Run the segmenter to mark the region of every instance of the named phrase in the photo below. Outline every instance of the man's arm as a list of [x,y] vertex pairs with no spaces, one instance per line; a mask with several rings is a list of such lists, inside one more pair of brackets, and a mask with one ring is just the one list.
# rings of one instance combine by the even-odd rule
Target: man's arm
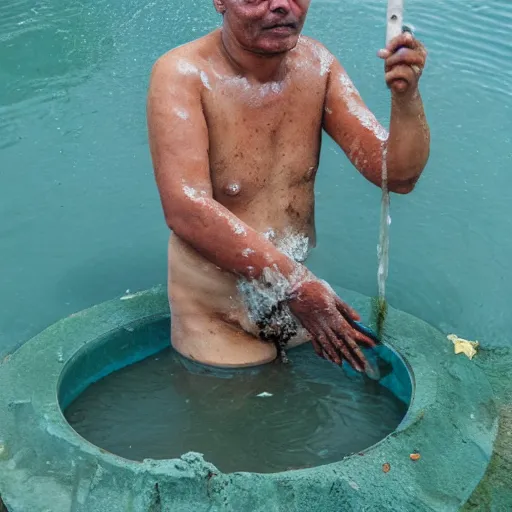
[[198,74],[190,73],[190,64],[187,73],[180,72],[180,61],[168,54],[155,64],[152,74],[148,93],[147,112],[150,146],[156,180],[167,224],[175,234],[189,244],[207,259],[222,269],[249,278],[259,278],[265,267],[273,268],[289,279],[299,265],[282,253],[267,239],[243,222],[222,205],[213,199],[208,156],[209,146],[208,130],[201,103],[201,81]]
[[[426,164],[429,156],[430,136],[421,98],[417,88],[419,76],[424,64],[423,47],[408,34],[402,34],[392,42],[381,56],[386,59],[386,81],[392,92],[390,129],[388,134],[365,104],[346,72],[337,60],[333,59],[328,80],[323,127],[345,152],[355,167],[370,181],[378,186],[382,186],[382,175],[383,155],[387,152],[388,189],[392,192],[404,194],[412,191]],[[419,47],[409,48],[406,45]],[[401,45],[405,48],[397,50]]]

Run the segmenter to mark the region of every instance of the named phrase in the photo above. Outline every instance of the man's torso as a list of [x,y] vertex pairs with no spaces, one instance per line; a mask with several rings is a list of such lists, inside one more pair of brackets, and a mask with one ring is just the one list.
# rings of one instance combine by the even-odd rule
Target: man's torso
[[[254,229],[268,237],[275,245],[295,259],[303,260],[315,242],[314,211],[314,184],[319,158],[329,53],[315,42],[301,37],[296,48],[287,55],[284,74],[274,81],[261,84],[252,82],[236,74],[221,49],[220,35],[218,31],[176,50],[184,72],[190,69],[199,70],[202,84],[198,99],[202,104],[209,135],[209,165],[214,199]],[[169,244],[169,291],[172,314],[172,334],[174,346],[186,356],[212,364],[255,364],[274,359],[275,347],[256,338],[257,329],[249,320],[237,287],[237,277],[218,268],[173,234]]]

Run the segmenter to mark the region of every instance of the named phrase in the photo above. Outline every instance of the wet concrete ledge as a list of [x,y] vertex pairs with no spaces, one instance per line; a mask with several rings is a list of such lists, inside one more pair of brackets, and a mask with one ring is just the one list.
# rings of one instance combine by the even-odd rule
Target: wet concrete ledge
[[[321,467],[271,474],[238,473],[223,474],[199,454],[189,453],[174,460],[134,462],[111,454],[82,439],[65,421],[59,401],[65,406],[91,382],[119,368],[156,353],[168,344],[167,336],[152,336],[150,345],[140,347],[130,341],[130,333],[141,328],[149,328],[169,315],[165,288],[159,287],[137,294],[121,297],[78,313],[56,323],[28,342],[0,366],[0,495],[10,512],[73,512],[248,511],[302,511],[337,512],[343,510],[390,511],[456,511],[464,504],[480,481],[489,463],[497,431],[497,412],[490,385],[481,370],[465,357],[453,355],[453,346],[440,332],[417,318],[390,308],[386,322],[385,343],[400,355],[406,363],[413,382],[411,405],[405,418],[395,432],[363,452]],[[370,316],[370,299],[350,291],[337,290],[343,298],[361,312],[364,319]],[[409,458],[413,451],[422,454],[417,462]],[[398,388],[396,382],[387,384],[399,394]]]

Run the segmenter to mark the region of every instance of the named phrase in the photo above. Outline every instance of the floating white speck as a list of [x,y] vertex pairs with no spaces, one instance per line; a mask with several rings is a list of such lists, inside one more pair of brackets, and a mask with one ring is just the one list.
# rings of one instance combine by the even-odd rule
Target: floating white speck
[[355,490],[359,490],[360,488],[357,483],[353,481],[349,481],[349,483],[350,487],[354,489]]
[[273,395],[272,393],[264,392],[261,393],[256,396],[259,397],[264,398],[268,397],[272,397]]

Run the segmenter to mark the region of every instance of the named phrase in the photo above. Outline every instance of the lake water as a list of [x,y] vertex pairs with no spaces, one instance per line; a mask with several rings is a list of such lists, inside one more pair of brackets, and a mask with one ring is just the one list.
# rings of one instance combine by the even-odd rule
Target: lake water
[[[0,6],[0,304],[0,357],[5,355],[58,318],[123,293],[165,282],[167,233],[152,175],[145,124],[145,97],[150,69],[155,59],[168,49],[202,35],[220,23],[209,0],[122,1],[6,0]],[[512,255],[512,217],[509,212],[512,156],[512,79],[510,27],[512,23],[512,3],[505,0],[407,0],[406,17],[431,52],[421,87],[432,132],[432,156],[417,189],[410,195],[391,197],[391,228],[390,269],[386,293],[391,304],[448,331],[496,345],[510,345],[508,333],[512,278],[508,268]],[[377,255],[380,191],[360,177],[332,141],[326,136],[317,184],[317,223],[319,244],[311,259],[311,268],[330,282],[370,295],[377,295]],[[382,62],[374,56],[385,40],[385,2],[378,0],[357,1],[313,0],[304,33],[320,39],[344,64],[368,104],[383,122],[388,123],[389,95],[383,83]]]

